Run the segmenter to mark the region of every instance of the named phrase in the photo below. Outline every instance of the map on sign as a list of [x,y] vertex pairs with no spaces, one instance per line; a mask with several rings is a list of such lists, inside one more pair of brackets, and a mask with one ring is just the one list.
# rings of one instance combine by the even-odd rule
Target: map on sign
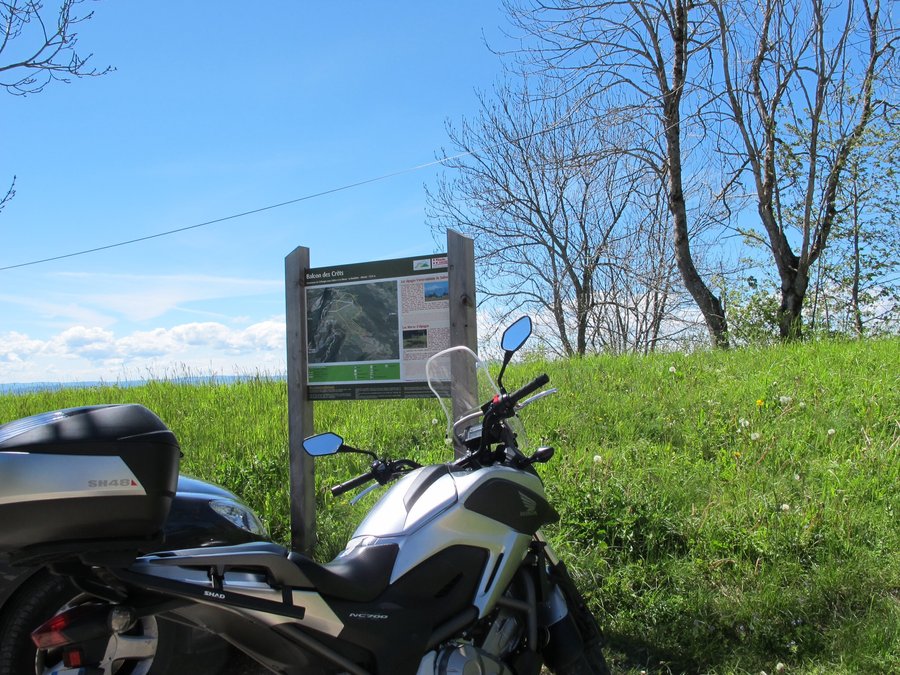
[[316,400],[344,398],[398,398],[430,395],[425,380],[425,361],[433,354],[449,346],[449,286],[446,254],[313,269],[305,275],[307,316],[308,381],[309,398]]
[[398,315],[397,281],[380,283],[366,283],[310,289],[307,297],[310,326],[316,330],[309,333],[309,362],[317,364],[344,362],[363,362],[396,359],[400,357],[397,335]]

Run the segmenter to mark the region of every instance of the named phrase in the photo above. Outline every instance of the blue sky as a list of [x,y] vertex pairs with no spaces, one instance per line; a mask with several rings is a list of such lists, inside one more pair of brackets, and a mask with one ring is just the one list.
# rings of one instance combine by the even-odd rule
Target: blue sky
[[[443,123],[475,113],[477,89],[487,90],[501,75],[501,61],[483,44],[502,45],[505,17],[497,0],[357,2],[325,3],[278,0],[264,3],[159,0],[155,2],[88,2],[96,16],[79,29],[79,52],[98,67],[113,65],[117,71],[104,77],[51,85],[43,93],[23,98],[0,94],[0,188],[17,175],[16,197],[0,215],[0,268],[202,223],[428,164],[447,141]],[[295,204],[137,244],[42,264],[0,271],[0,383],[44,381],[112,380],[191,373],[280,372],[284,369],[284,257],[299,244],[310,248],[313,266],[410,256],[439,250],[427,225],[423,184],[432,182],[438,169],[429,167]]]

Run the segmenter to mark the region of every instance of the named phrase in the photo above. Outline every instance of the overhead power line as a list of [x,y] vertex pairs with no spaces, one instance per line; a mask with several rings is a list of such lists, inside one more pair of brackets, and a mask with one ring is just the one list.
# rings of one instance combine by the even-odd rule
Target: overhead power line
[[187,226],[127,240],[41,259],[0,267],[0,272],[84,255],[105,250],[121,247],[192,230],[207,226],[256,214],[358,187],[445,163],[449,161],[472,153],[462,153],[451,157],[447,157],[427,163],[356,182],[314,193],[278,203]]
[[[434,166],[444,164],[450,161],[474,154],[480,150],[486,149],[485,147],[463,152],[426,163],[382,175],[314,193],[278,203],[187,226],[127,240],[59,255],[1,267],[0,272],[70,258],[138,243],[200,228],[207,226],[256,214],[381,181]],[[576,123],[571,120],[563,119],[547,127],[511,140],[506,143],[517,143],[559,129],[564,129]]]

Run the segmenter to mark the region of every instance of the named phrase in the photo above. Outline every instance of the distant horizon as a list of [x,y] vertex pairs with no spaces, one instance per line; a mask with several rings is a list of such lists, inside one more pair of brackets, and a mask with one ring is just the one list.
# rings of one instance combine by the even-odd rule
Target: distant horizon
[[179,384],[229,384],[256,379],[271,381],[279,381],[286,380],[287,374],[256,373],[254,374],[236,374],[228,375],[218,374],[196,375],[188,375],[173,377],[157,377],[151,376],[141,379],[96,380],[72,381],[48,381],[13,383],[0,383],[0,395],[33,393],[43,391],[55,391],[65,389],[85,389],[109,387],[129,388],[142,386],[152,382],[163,382]]

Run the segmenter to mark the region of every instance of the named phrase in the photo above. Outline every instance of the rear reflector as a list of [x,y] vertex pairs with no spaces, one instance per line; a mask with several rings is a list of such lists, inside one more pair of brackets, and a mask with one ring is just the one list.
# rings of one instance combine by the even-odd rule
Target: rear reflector
[[84,652],[78,648],[72,648],[65,650],[63,661],[66,668],[81,668],[84,664]]

